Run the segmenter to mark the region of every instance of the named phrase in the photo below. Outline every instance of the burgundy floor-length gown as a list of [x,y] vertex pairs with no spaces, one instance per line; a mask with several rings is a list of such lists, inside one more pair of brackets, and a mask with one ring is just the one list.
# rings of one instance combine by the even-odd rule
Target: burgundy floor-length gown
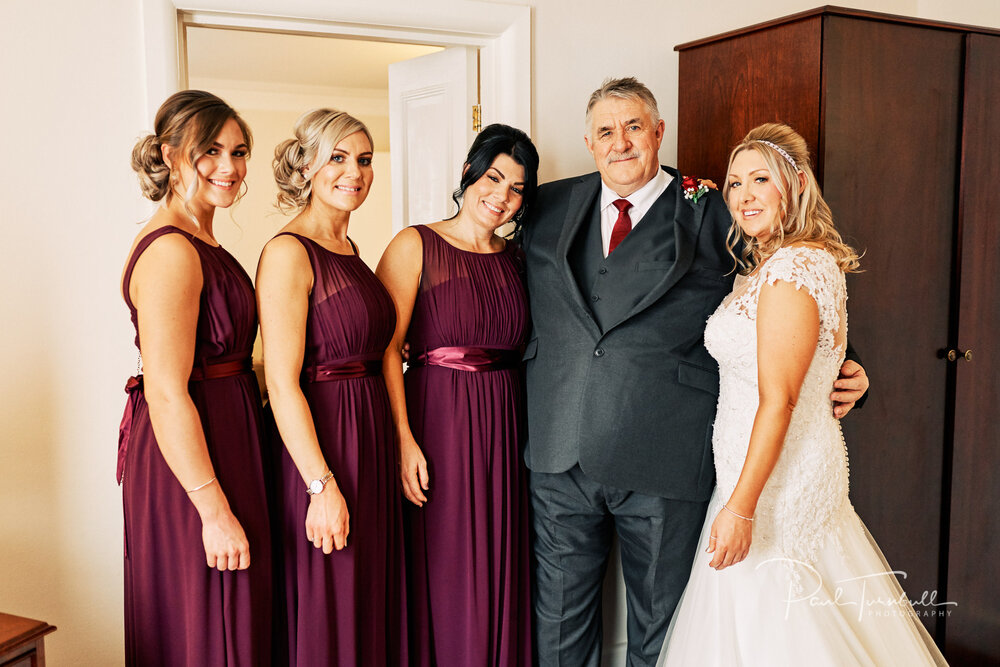
[[523,429],[523,383],[519,362],[530,324],[523,278],[523,254],[512,244],[495,254],[480,254],[455,248],[427,226],[416,226],[423,242],[423,269],[407,338],[410,345],[410,367],[404,376],[410,429],[428,461],[430,488],[424,508],[408,505],[410,616],[414,665],[530,666],[532,662],[529,551],[525,478],[519,436]]
[[123,291],[138,335],[137,312],[127,294],[136,260],[156,238],[178,232],[190,241],[199,254],[203,276],[190,394],[198,411],[217,479],[249,541],[251,564],[247,570],[220,572],[207,566],[200,518],[181,484],[169,469],[155,439],[139,377],[128,381],[129,400],[123,420],[119,451],[119,479],[123,488],[125,532],[125,614],[126,664],[140,667],[188,665],[230,667],[271,664],[272,595],[271,537],[264,483],[260,392],[249,362],[257,327],[254,292],[249,276],[225,249],[210,245],[170,225],[154,230],[138,242],[123,277]]
[[395,329],[395,310],[389,294],[359,256],[334,253],[306,237],[288,233],[301,242],[308,253],[314,277],[307,318],[302,388],[311,412],[322,452],[349,507],[350,531],[345,549],[326,555],[305,538],[305,518],[310,500],[302,477],[282,444],[280,497],[290,664],[294,666],[377,667],[407,665],[401,495],[391,412],[381,369],[382,357]]

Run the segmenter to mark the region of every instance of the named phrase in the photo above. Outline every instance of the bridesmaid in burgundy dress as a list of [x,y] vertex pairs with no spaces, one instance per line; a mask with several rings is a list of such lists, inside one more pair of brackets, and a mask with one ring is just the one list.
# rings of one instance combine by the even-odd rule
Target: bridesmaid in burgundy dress
[[215,96],[202,91],[182,91],[167,99],[156,114],[155,133],[138,141],[131,158],[146,197],[163,203],[137,237],[123,274],[122,293],[130,309],[145,374],[128,381],[129,398],[120,436],[118,477],[123,487],[125,531],[125,619],[126,665],[158,665],[261,666],[271,664],[272,574],[269,528],[262,461],[260,393],[249,361],[257,327],[253,288],[249,277],[232,256],[219,246],[212,233],[215,208],[229,206],[238,198],[251,145],[250,130],[232,108]]
[[[396,331],[385,357],[385,371],[400,448],[403,493],[413,504],[408,511],[409,604],[412,663],[422,665],[524,666],[532,663],[528,529],[525,478],[520,449],[524,393],[519,363],[529,327],[521,250],[495,232],[506,223],[517,224],[533,198],[537,181],[537,152],[525,133],[504,125],[487,126],[470,148],[456,200],[460,207],[455,218],[402,230],[388,247],[376,271],[393,297],[397,313]],[[400,353],[405,340],[409,345],[409,368],[403,378]]]
[[264,248],[258,268],[257,283],[268,394],[283,443],[279,497],[288,620],[287,665],[379,666],[406,664],[401,502],[389,403],[381,368],[381,358],[395,328],[395,313],[389,294],[362,260],[347,233],[350,214],[366,200],[373,177],[373,142],[365,125],[346,113],[322,108],[305,114],[295,123],[294,137],[277,146],[274,163],[280,206],[300,211]]

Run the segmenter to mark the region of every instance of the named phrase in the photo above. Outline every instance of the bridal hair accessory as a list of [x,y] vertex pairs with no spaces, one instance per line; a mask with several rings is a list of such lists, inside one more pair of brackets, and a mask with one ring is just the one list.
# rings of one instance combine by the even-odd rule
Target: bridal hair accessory
[[708,192],[708,187],[697,178],[690,176],[686,176],[682,182],[682,187],[684,194],[684,198],[692,200],[696,204],[699,198]]
[[775,143],[765,140],[755,140],[756,142],[764,144],[770,147],[780,154],[794,169],[798,170],[797,164],[791,156],[783,149]]
[[737,517],[748,521],[753,522],[753,517],[748,517],[735,512],[728,508],[724,503],[723,509]]

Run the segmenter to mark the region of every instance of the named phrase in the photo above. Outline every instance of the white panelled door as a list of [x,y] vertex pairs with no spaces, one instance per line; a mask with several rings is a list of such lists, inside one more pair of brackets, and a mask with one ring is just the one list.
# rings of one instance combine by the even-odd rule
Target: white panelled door
[[389,65],[390,129],[390,144],[392,172],[393,224],[394,234],[408,225],[433,222],[452,216],[456,211],[450,195],[458,185],[466,153],[473,137],[472,124],[472,107],[477,101],[476,49],[464,47],[455,47],[421,57]]

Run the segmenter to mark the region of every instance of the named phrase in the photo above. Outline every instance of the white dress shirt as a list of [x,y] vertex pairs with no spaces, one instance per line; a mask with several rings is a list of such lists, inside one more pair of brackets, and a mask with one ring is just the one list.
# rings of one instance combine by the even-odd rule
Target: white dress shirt
[[[651,180],[626,198],[632,206],[627,211],[631,220],[633,230],[641,220],[652,205],[667,188],[674,177],[659,168],[657,173]],[[619,213],[613,202],[622,198],[602,182],[602,189],[600,201],[602,248],[604,257],[608,256],[611,234]]]

